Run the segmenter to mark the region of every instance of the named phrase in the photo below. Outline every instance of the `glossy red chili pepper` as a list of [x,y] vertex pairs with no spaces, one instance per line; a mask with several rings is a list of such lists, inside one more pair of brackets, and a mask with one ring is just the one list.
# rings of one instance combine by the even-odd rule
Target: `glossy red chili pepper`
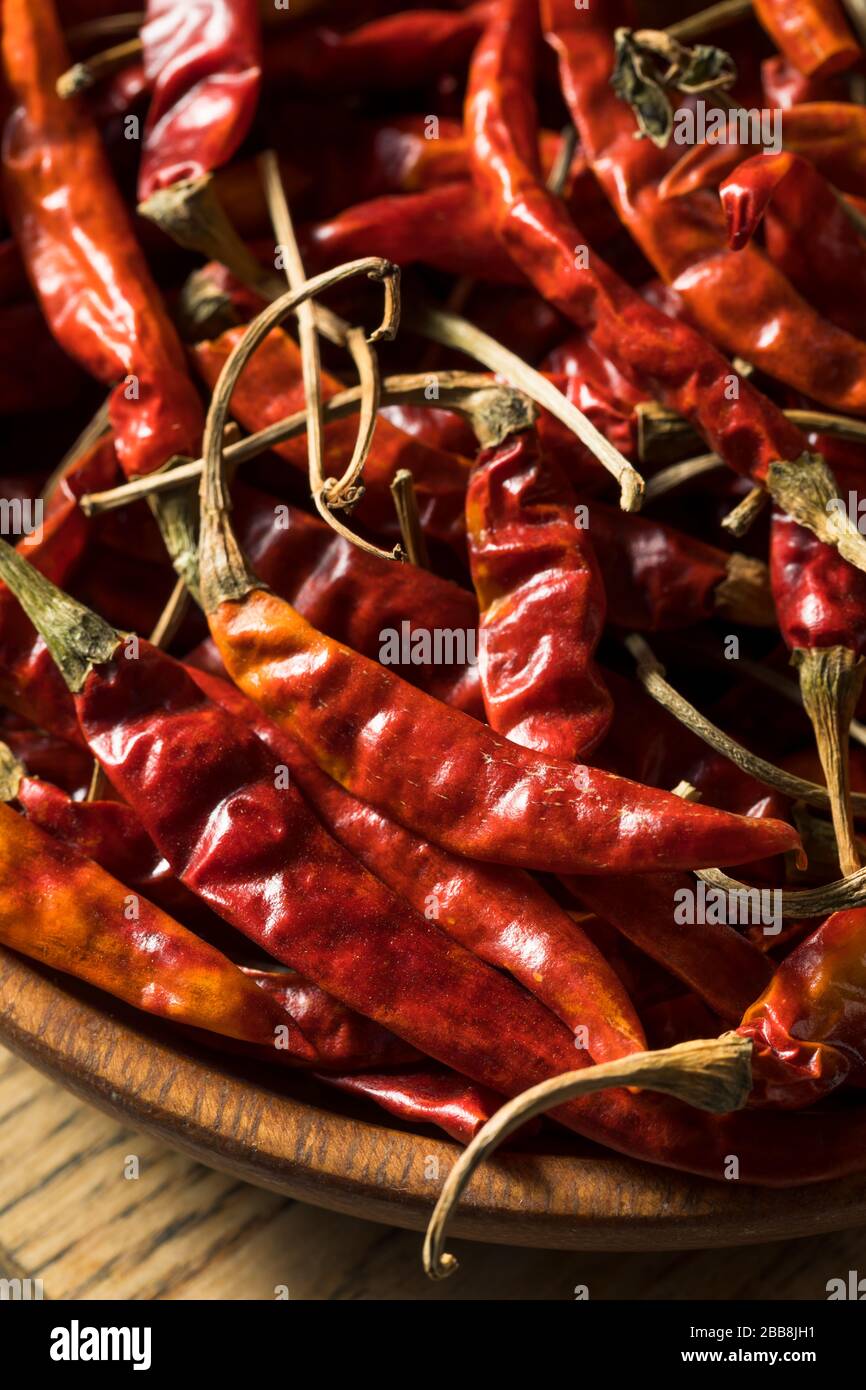
[[592,343],[637,385],[691,419],[718,453],[738,471],[762,480],[771,461],[799,456],[804,442],[772,404],[741,379],[737,399],[731,399],[729,363],[692,330],[648,305],[607,267],[557,201],[540,184],[535,151],[535,124],[531,101],[536,23],[534,8],[524,0],[509,0],[497,6],[497,17],[477,47],[470,74],[467,113],[476,177],[489,202],[492,218],[511,253],[543,295],[587,331]]
[[[396,535],[397,526],[390,484],[398,470],[406,468],[412,473],[419,507],[420,520],[426,534],[461,547],[464,530],[464,495],[470,467],[469,461],[431,447],[403,433],[386,420],[380,419],[364,472],[365,494],[356,511],[357,518],[378,532]],[[277,329],[266,339],[242,373],[233,397],[233,410],[238,420],[252,432],[305,408],[299,347],[288,335]],[[213,388],[228,356],[247,330],[241,327],[224,332],[217,340],[198,342],[192,348],[196,368],[209,387]],[[325,430],[325,473],[341,470],[352,451],[357,430],[356,422],[349,420],[328,425]],[[308,465],[305,439],[301,438],[276,445],[276,451],[306,477]],[[325,372],[322,379],[324,400],[343,388]]]
[[145,199],[156,190],[186,179],[198,178],[226,163],[240,146],[255,115],[261,77],[261,41],[258,0],[199,0],[192,6],[185,0],[147,0],[145,22],[141,28],[144,73],[152,92],[144,134],[138,186],[138,199]]
[[417,194],[382,197],[350,208],[323,222],[302,229],[300,242],[305,264],[314,272],[371,254],[382,255],[402,266],[419,262],[450,273],[505,284],[523,283],[522,275],[494,235],[484,203],[470,184],[462,182],[441,185]]
[[[784,112],[783,131],[784,147],[807,158],[839,191],[854,195],[866,195],[866,108],[850,103],[835,101],[817,101],[795,106]],[[736,140],[720,143],[708,133],[707,140],[689,150],[668,172],[659,188],[663,197],[679,197],[699,189],[715,187],[749,155],[761,152],[752,145],[745,145]]]
[[[631,458],[636,454],[634,407],[647,398],[646,393],[633,385],[610,358],[605,357],[584,333],[571,336],[552,351],[543,364],[544,369],[555,377],[562,376],[561,390],[625,456]],[[538,426],[546,457],[554,455],[575,484],[583,487],[587,475],[600,475],[598,462],[572,433],[547,413],[543,411]]]
[[581,1030],[588,1050],[599,1060],[641,1049],[642,1031],[628,997],[600,954],[582,932],[529,875],[499,866],[493,868],[451,855],[412,834],[345,791],[310,760],[296,742],[274,724],[234,686],[193,669],[192,676],[208,696],[250,726],[292,776],[330,834],[337,839],[394,892],[486,962],[510,973],[576,1033]]
[[747,160],[722,182],[720,196],[727,220],[729,240],[733,249],[739,249],[753,237],[760,223],[764,224],[767,253],[799,290],[826,318],[853,334],[862,333],[866,309],[866,243],[831,185],[805,158],[787,150],[777,155],[760,155]]
[[755,1073],[763,1098],[774,1105],[806,1106],[842,1084],[862,1086],[866,1083],[866,1062],[864,1009],[866,998],[863,945],[866,913],[863,908],[833,914],[782,961],[764,993],[747,1011],[739,1031],[752,1038],[756,1049]]
[[806,77],[782,55],[777,54],[761,62],[761,73],[764,104],[787,112],[801,103],[837,99],[844,100],[844,80],[835,80],[822,77]]
[[479,670],[487,717],[491,727],[514,742],[551,756],[573,761],[589,754],[604,736],[612,718],[612,702],[593,658],[605,622],[605,593],[589,533],[582,524],[575,494],[554,464],[542,459],[535,431],[527,431],[481,453],[472,473],[466,499],[467,532],[472,577],[480,608]]
[[833,0],[754,0],[755,13],[761,25],[773,39],[777,46],[798,69],[807,76],[826,76],[852,67],[863,55],[847,23],[842,8]]
[[196,452],[202,423],[200,402],[187,376],[182,348],[137,244],[95,128],[75,101],[64,101],[55,92],[56,79],[70,66],[52,0],[3,0],[3,57],[6,76],[17,104],[6,126],[3,159],[8,210],[18,243],[51,330],[64,349],[100,380],[111,383],[124,379],[112,392],[110,408],[119,460],[127,474],[148,473],[174,454]]
[[312,758],[348,790],[406,826],[454,853],[489,861],[556,872],[613,873],[740,862],[794,846],[797,837],[782,823],[743,820],[584,767],[549,759],[507,741],[311,628],[292,607],[245,578],[243,598],[222,600],[220,543],[211,525],[203,527],[202,586],[211,632],[230,677],[276,721],[296,737]]
[[283,1058],[309,1063],[316,1056],[288,1015],[221,953],[198,938],[80,854],[0,804],[0,864],[3,886],[0,895],[0,939],[5,945],[84,980],[150,1013],[265,1047],[279,1060],[276,1029],[283,1028]]
[[[681,295],[700,328],[715,344],[756,364],[775,377],[840,411],[866,413],[866,345],[819,316],[754,245],[737,258],[727,251],[720,209],[703,194],[671,202],[659,196],[659,184],[673,160],[673,145],[661,151],[648,140],[634,140],[634,120],[628,105],[619,101],[608,80],[615,59],[610,21],[594,11],[576,11],[569,0],[545,0],[543,8],[547,37],[558,53],[562,85],[586,154],[626,226],[656,269]],[[780,452],[776,457],[793,459],[797,454]]]
[[[386,662],[395,673],[443,701],[479,718],[485,717],[476,660],[477,605],[471,593],[448,580],[411,564],[397,565],[360,549],[334,533],[324,522],[255,489],[236,486],[234,515],[244,547],[267,585],[297,608],[313,626],[369,657]],[[222,665],[210,642],[219,670]]]
[[374,1100],[379,1106],[400,1119],[413,1124],[433,1124],[460,1143],[468,1144],[480,1129],[502,1104],[502,1098],[493,1092],[466,1079],[446,1068],[430,1068],[388,1074],[364,1073],[354,1075],[322,1077],[328,1084],[348,1094]]

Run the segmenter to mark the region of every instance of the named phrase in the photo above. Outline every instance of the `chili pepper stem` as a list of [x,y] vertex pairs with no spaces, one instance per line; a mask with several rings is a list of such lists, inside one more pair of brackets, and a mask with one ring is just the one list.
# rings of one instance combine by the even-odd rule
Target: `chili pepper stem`
[[769,495],[763,487],[758,486],[752,489],[721,521],[721,525],[730,534],[738,538],[746,534],[764,509],[769,499]]
[[[683,417],[656,401],[644,401],[635,407],[639,461],[643,463],[667,462],[672,456],[684,449],[695,447],[700,444],[700,437]],[[811,409],[788,409],[782,412],[788,420],[803,430],[824,434],[858,443],[866,442],[866,422],[853,417]],[[647,498],[651,495],[653,487],[661,473],[647,481]]]
[[645,495],[645,503],[649,503],[682,485],[717,469],[724,467],[724,462],[717,454],[705,454],[673,464],[655,474],[648,480]]
[[768,567],[761,561],[734,551],[728,558],[726,576],[716,587],[713,595],[717,613],[733,622],[752,626],[775,627],[776,615],[771,591]]
[[101,618],[61,591],[17,553],[6,541],[0,540],[0,576],[14,594],[34,626],[43,638],[69,689],[74,693],[80,691],[93,667],[111,659],[122,639],[119,633]]
[[283,281],[275,272],[266,270],[251,253],[232,225],[220,202],[212,175],[208,174],[199,178],[181,181],[163,189],[159,189],[138,205],[138,214],[157,226],[184,249],[196,252],[225,265],[239,280],[265,299],[273,299],[283,291]]
[[804,453],[797,460],[773,462],[769,467],[767,481],[768,490],[781,509],[797,522],[811,530],[821,541],[835,546],[841,556],[857,568],[866,571],[866,541],[846,512],[834,505],[838,500],[839,490],[832,473],[820,455]]
[[56,87],[57,95],[64,99],[69,99],[92,88],[95,84],[134,62],[142,52],[142,40],[137,37],[113,46],[73,65],[57,79]]
[[718,1038],[693,1040],[664,1050],[631,1054],[623,1059],[569,1072],[536,1085],[502,1106],[459,1157],[445,1183],[429,1223],[423,1247],[424,1270],[431,1279],[439,1280],[451,1276],[458,1267],[457,1259],[443,1250],[447,1225],[476,1168],[510,1135],[531,1119],[571,1100],[613,1087],[636,1086],[663,1093],[711,1113],[724,1114],[744,1107],[751,1090],[751,1041],[732,1031]]
[[[860,869],[849,877],[812,889],[804,890],[782,891],[781,896],[782,917],[791,919],[819,917],[824,918],[837,911],[847,910],[866,905],[866,869]],[[726,874],[718,868],[694,870],[696,876],[708,884],[731,893],[753,893],[759,890]]]
[[[630,634],[624,642],[637,663],[638,678],[651,697],[707,744],[757,780],[787,796],[825,810],[831,809],[831,796],[827,789],[787,772],[752,753],[709,721],[666,681],[663,666],[655,657],[645,640],[639,634]],[[861,813],[866,812],[866,794],[851,794],[851,805]]]
[[[437,372],[432,379],[436,387],[435,398],[430,395],[431,373],[391,376],[382,382],[382,403],[387,406],[404,404],[451,410],[467,418],[483,448],[499,444],[510,434],[529,427],[537,416],[534,404],[522,393],[480,374],[453,372]],[[117,509],[139,499],[172,492],[201,477],[204,461],[200,460],[150,474],[101,493],[84,494],[78,503],[87,516]],[[279,443],[302,434],[306,427],[306,411],[300,411],[223,449],[225,462],[235,466],[261,454]],[[333,397],[322,406],[327,423],[343,418],[358,409],[362,393],[361,387],[354,387]]]
[[399,469],[391,484],[391,490],[403,541],[409,560],[413,564],[426,569],[430,568],[429,556],[420,519],[412,474],[409,469]]
[[644,480],[628,461],[552,383],[497,341],[460,317],[429,305],[422,305],[413,309],[408,322],[413,330],[441,345],[467,354],[490,369],[500,374],[566,425],[617,480],[620,486],[620,506],[627,511],[640,511],[645,485]]
[[861,861],[854,832],[850,782],[850,764],[848,754],[848,731],[866,676],[866,659],[857,657],[848,647],[836,646],[828,648],[795,649],[792,653],[792,664],[798,667],[803,704],[813,724],[819,755],[830,795],[832,819],[838,847],[840,867],[846,878],[861,868]]
[[11,749],[4,743],[0,742],[0,802],[9,802],[16,799],[21,782],[26,774],[25,769],[15,756]]

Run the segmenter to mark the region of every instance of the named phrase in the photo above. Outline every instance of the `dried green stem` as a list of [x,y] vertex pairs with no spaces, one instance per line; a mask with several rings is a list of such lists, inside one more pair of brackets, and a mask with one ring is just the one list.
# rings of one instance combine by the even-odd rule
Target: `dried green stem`
[[668,1095],[710,1113],[727,1113],[744,1107],[751,1090],[751,1041],[731,1031],[718,1038],[696,1040],[653,1052],[634,1053],[617,1060],[565,1073],[534,1086],[501,1107],[458,1158],[445,1183],[429,1223],[425,1239],[423,1257],[425,1271],[431,1279],[445,1279],[457,1270],[457,1259],[443,1251],[448,1222],[477,1167],[492,1155],[502,1141],[534,1117],[600,1090],[633,1085]]
[[812,722],[819,755],[830,795],[832,820],[838,848],[840,869],[847,878],[862,866],[854,830],[851,796],[848,744],[849,730],[866,675],[866,662],[847,647],[835,646],[827,648],[794,649],[791,663],[798,668],[803,704]]
[[[481,374],[458,372],[425,373],[397,375],[385,379],[382,384],[382,405],[408,404],[449,410],[461,415],[472,425],[480,444],[486,447],[500,444],[510,433],[530,427],[537,415],[533,403],[520,392]],[[161,470],[104,492],[83,495],[79,504],[86,515],[94,515],[122,507],[141,498],[168,493],[200,479],[204,463],[201,459],[166,472]],[[225,462],[237,465],[259,455],[280,443],[303,434],[306,428],[306,413],[303,409],[224,449]],[[357,410],[363,394],[362,387],[354,387],[333,396],[322,407],[326,423],[344,418]]]
[[[626,645],[636,661],[638,678],[652,698],[707,744],[761,783],[791,798],[825,810],[832,810],[832,799],[828,790],[777,767],[752,753],[705,718],[665,680],[664,668],[641,636],[633,634],[625,639]],[[851,803],[860,814],[866,813],[866,794],[852,794]]]
[[[815,889],[783,891],[781,895],[782,916],[788,919],[826,917],[835,912],[866,906],[866,869],[860,869],[849,877]],[[709,884],[729,892],[754,892],[754,887],[732,878],[717,868],[695,871],[697,877]]]
[[142,40],[137,37],[117,44],[73,65],[58,78],[56,84],[57,95],[64,99],[69,99],[88,90],[102,80],[134,62],[142,53]]
[[412,311],[407,323],[414,331],[444,346],[464,353],[506,378],[510,383],[546,409],[570,429],[616,479],[620,486],[620,506],[627,511],[639,511],[644,491],[644,480],[628,461],[605,437],[550,381],[497,341],[459,316],[429,305],[422,305]]
[[422,568],[429,569],[430,565],[428,552],[419,513],[412,474],[408,469],[399,469],[391,484],[391,492],[393,497],[404,546],[410,562]]
[[120,635],[101,618],[64,593],[30,564],[7,542],[0,540],[0,577],[15,596],[45,642],[69,689],[74,693],[80,691],[93,667],[111,659],[120,644]]

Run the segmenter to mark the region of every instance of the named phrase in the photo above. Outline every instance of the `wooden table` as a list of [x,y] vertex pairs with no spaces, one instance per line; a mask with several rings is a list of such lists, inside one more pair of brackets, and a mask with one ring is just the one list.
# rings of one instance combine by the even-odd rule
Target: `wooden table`
[[[420,1235],[331,1213],[261,1191],[204,1168],[143,1135],[119,1126],[0,1048],[0,1277],[41,1277],[46,1299],[271,1299],[282,1285],[293,1300],[419,1299],[572,1300],[576,1286],[586,1285],[593,1299],[824,1299],[827,1280],[855,1269],[866,1275],[866,1230],[730,1250],[650,1254],[614,1254],[538,1251],[453,1241],[450,1246],[461,1259],[460,1273],[442,1285],[429,1284],[420,1270]],[[125,1177],[131,1159],[137,1159],[138,1177]]]

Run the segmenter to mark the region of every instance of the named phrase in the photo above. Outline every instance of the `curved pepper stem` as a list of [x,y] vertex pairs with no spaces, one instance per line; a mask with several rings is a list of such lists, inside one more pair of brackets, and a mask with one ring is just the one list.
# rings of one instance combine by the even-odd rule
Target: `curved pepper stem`
[[667,1094],[710,1113],[724,1114],[744,1107],[751,1090],[752,1041],[730,1031],[719,1038],[694,1040],[664,1050],[632,1054],[619,1060],[569,1072],[533,1086],[501,1107],[459,1158],[449,1174],[428,1225],[423,1251],[424,1271],[433,1279],[443,1279],[457,1271],[457,1259],[443,1250],[447,1224],[475,1169],[511,1134],[529,1120],[567,1102],[605,1089],[633,1085]]

